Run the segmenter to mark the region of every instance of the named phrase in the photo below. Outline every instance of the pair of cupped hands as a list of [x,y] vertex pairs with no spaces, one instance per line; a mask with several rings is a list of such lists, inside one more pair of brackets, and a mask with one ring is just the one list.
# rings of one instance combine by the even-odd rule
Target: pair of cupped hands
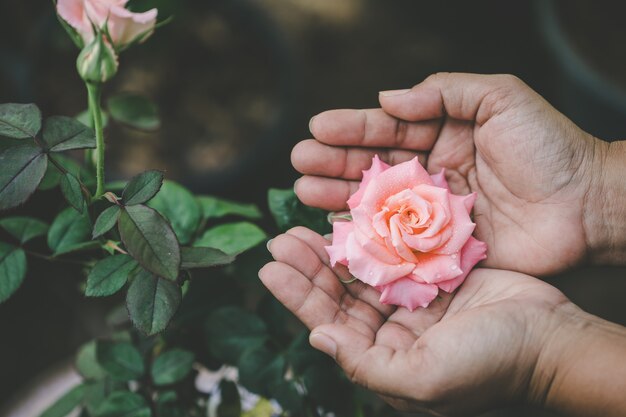
[[601,339],[601,331],[620,334],[624,330],[581,311],[554,287],[534,277],[557,273],[585,262],[617,264],[624,247],[619,241],[621,208],[612,206],[618,202],[610,174],[614,162],[610,145],[581,130],[517,78],[505,75],[435,74],[411,89],[379,93],[380,109],[332,110],[316,115],[309,124],[313,138],[298,143],[291,154],[294,167],[303,174],[294,187],[303,204],[341,212],[376,154],[391,166],[416,157],[433,174],[444,168],[453,194],[479,194],[474,208],[475,236],[488,244],[488,256],[453,294],[443,294],[427,308],[413,310],[380,304],[378,291],[358,281],[345,285],[339,280],[351,277],[344,266],[331,267],[325,248],[330,241],[306,228],[297,227],[274,239],[267,245],[275,260],[260,271],[260,279],[278,299],[311,329],[310,344],[333,357],[352,380],[374,391],[399,410],[424,411],[440,415],[470,415],[483,410],[513,403],[528,403],[578,415],[612,415],[615,409],[599,407],[588,392],[578,397],[576,382],[588,387],[606,376],[589,349]]

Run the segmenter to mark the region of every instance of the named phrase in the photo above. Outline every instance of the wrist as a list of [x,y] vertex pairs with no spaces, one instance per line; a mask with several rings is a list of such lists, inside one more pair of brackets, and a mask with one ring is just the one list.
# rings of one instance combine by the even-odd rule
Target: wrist
[[528,401],[535,405],[573,416],[600,416],[605,417],[626,415],[626,400],[623,395],[626,390],[626,328],[606,321],[583,311],[570,302],[554,309],[554,317],[550,320],[553,328],[546,337],[531,380]]
[[626,141],[620,141],[609,143],[596,139],[594,143],[594,150],[592,154],[592,177],[585,198],[584,205],[583,222],[589,261],[594,264],[615,265],[626,264]]

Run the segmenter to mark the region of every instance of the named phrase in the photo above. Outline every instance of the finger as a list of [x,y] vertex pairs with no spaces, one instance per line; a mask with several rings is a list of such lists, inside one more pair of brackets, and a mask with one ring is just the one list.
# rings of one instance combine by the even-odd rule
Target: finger
[[446,313],[454,297],[454,294],[449,294],[440,290],[437,298],[431,302],[429,306],[425,308],[419,308],[411,312],[404,308],[398,308],[388,319],[386,324],[396,324],[401,327],[410,331],[415,339],[419,338],[424,332],[434,325],[439,322]]
[[310,329],[323,324],[336,323],[342,323],[348,326],[358,333],[373,337],[374,333],[368,325],[342,311],[341,306],[319,287],[311,283],[309,279],[292,267],[281,262],[271,262],[263,267],[259,272],[259,278],[272,294]]
[[362,171],[370,168],[373,156],[378,155],[381,160],[391,165],[411,160],[416,156],[422,165],[426,165],[426,153],[403,150],[356,148],[347,148],[327,145],[313,139],[300,141],[291,152],[291,161],[294,168],[303,174],[357,180],[362,179]]
[[352,194],[357,191],[359,184],[358,182],[314,176],[303,176],[294,183],[294,190],[300,201],[306,205],[332,211],[347,210],[347,201]]
[[322,262],[317,254],[304,242],[294,235],[284,234],[272,240],[269,246],[272,255],[276,261],[282,262],[292,267],[308,278],[313,285],[318,287],[323,291],[348,315],[369,326],[372,332],[376,332],[384,322],[384,318],[380,315],[378,311],[368,304],[361,300],[353,298],[344,288],[338,278],[329,267]]
[[420,366],[422,348],[409,351],[403,350],[396,350],[387,346],[375,344],[374,339],[363,335],[344,325],[338,324],[328,324],[316,327],[312,332],[309,339],[312,346],[334,358],[339,365],[353,382],[384,395],[401,396],[414,396],[415,381],[419,378],[419,369],[414,369],[414,365]]
[[410,122],[424,121],[449,116],[456,119],[472,121],[482,124],[492,116],[510,106],[511,102],[530,90],[518,78],[508,75],[486,75],[455,73],[439,73],[429,77],[421,83],[408,90],[398,90],[379,93],[379,100],[383,110],[392,116]]
[[326,111],[315,116],[310,120],[309,128],[314,137],[325,144],[343,146],[395,148],[406,149],[416,151],[427,151],[431,149],[437,137],[441,124],[441,120],[431,120],[412,123],[391,116],[381,109],[367,109],[363,110],[341,109]]
[[[393,306],[380,304],[380,292],[368,285],[362,282],[357,280],[343,286],[354,298],[361,300],[377,310],[381,316],[387,317],[397,309]],[[330,267],[330,259],[324,247],[330,244],[328,240],[311,230],[304,227],[295,227],[286,232],[297,237],[308,244],[311,249],[315,252],[320,260],[328,267]],[[342,280],[347,281],[353,278],[345,266],[341,265],[337,265],[333,270]]]

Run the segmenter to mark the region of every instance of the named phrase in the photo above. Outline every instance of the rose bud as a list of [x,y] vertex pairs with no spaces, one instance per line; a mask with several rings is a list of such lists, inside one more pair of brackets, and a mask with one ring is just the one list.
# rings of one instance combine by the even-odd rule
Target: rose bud
[[84,47],[77,59],[77,71],[85,82],[100,83],[105,82],[110,79],[116,74],[118,67],[117,55],[109,43],[104,38],[104,34],[100,34],[90,42],[88,45]]

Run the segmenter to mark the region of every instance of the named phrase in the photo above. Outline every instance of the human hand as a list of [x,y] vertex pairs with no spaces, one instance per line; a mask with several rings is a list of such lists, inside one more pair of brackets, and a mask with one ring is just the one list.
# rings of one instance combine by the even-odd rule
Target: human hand
[[472,272],[455,296],[445,293],[427,308],[412,311],[378,303],[380,295],[375,289],[357,281],[344,286],[338,279],[351,277],[344,267],[330,268],[328,256],[323,248],[330,243],[318,234],[300,226],[272,240],[268,246],[276,261],[267,265],[260,271],[259,276],[268,289],[312,331],[310,339],[312,345],[333,357],[352,380],[379,394],[395,408],[410,411],[419,410],[448,415],[468,414],[502,404],[543,397],[543,387],[536,384],[539,360],[543,348],[560,323],[555,311],[570,303],[558,290],[541,281],[521,274],[503,271],[478,269]]
[[304,175],[294,186],[298,197],[306,204],[330,210],[345,210],[348,197],[357,189],[362,170],[367,169],[375,153],[392,165],[418,156],[431,174],[444,168],[452,191],[457,194],[479,193],[474,209],[477,238],[488,243],[489,253],[484,265],[538,275],[557,273],[588,258],[609,263],[623,262],[623,256],[626,252],[626,224],[623,220],[626,200],[621,211],[615,211],[621,190],[626,187],[619,169],[615,170],[623,186],[607,190],[605,168],[610,146],[581,130],[517,78],[505,75],[437,74],[405,92],[383,92],[380,96],[381,109],[357,110],[335,110],[322,113],[311,120],[310,129],[316,139],[302,141],[293,149],[292,158],[293,166]]

